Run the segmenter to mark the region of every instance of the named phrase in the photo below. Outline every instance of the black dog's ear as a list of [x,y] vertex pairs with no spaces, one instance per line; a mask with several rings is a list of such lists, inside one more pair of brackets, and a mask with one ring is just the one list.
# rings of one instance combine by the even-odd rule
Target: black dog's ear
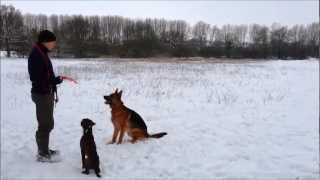
[[86,126],[85,125],[86,119],[82,119],[81,124],[82,127]]

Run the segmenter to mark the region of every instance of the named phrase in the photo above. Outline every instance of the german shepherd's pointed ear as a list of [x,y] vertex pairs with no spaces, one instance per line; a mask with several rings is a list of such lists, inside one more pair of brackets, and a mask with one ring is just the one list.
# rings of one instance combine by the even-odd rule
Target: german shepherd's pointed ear
[[121,99],[122,93],[123,91],[121,89],[118,93],[118,95]]
[[118,94],[118,88],[116,88],[115,93],[116,94]]

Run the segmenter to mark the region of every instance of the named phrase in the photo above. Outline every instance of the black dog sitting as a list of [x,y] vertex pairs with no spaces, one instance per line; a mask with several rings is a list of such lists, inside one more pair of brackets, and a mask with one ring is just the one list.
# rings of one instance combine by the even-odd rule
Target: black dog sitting
[[81,152],[82,158],[82,168],[85,170],[81,173],[88,174],[89,174],[89,170],[92,169],[94,169],[95,173],[96,173],[97,177],[102,177],[98,174],[100,173],[99,162],[99,157],[96,150],[96,146],[92,132],[92,126],[96,124],[91,120],[89,119],[84,119],[81,121],[81,125],[83,129],[83,135],[80,141]]

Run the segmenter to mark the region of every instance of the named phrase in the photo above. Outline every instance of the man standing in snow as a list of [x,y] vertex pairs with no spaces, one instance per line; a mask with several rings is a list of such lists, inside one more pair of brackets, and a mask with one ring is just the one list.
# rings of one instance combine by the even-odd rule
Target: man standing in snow
[[28,61],[28,68],[30,79],[32,83],[31,95],[32,99],[36,106],[36,115],[38,124],[38,128],[35,135],[37,144],[38,150],[37,160],[43,162],[52,162],[56,161],[54,157],[58,155],[60,151],[49,149],[49,138],[50,132],[54,127],[53,109],[54,107],[55,96],[57,85],[58,84],[62,83],[63,79],[59,76],[55,76],[50,58],[49,59],[48,53],[55,48],[56,44],[56,36],[51,32],[47,30],[44,30],[39,33],[37,42],[34,46],[29,56]]

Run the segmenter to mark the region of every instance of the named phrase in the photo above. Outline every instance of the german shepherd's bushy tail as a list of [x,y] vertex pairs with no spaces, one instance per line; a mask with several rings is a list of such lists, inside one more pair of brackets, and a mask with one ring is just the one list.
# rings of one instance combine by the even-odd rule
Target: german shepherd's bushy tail
[[159,132],[161,133],[151,134],[153,135],[148,134],[148,138],[160,138],[168,134],[165,132]]

